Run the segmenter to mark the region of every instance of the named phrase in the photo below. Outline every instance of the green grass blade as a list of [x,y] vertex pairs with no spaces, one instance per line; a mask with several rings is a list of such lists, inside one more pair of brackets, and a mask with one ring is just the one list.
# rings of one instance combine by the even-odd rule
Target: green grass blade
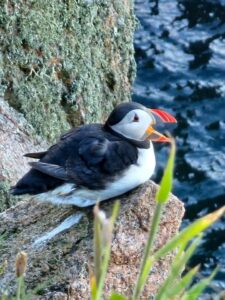
[[210,226],[220,218],[225,212],[225,206],[224,206],[214,212],[207,215],[197,220],[193,223],[184,229],[178,234],[174,237],[155,253],[154,255],[156,259],[160,258],[167,254],[167,253],[180,246],[186,243],[203,231]]
[[[121,202],[117,201],[114,203],[113,210],[110,220],[112,228],[113,227],[117,217],[119,213],[120,207],[120,203]],[[113,228],[112,229],[113,231]]]
[[[151,250],[158,227],[160,219],[160,217],[163,205],[162,203],[157,203],[157,205],[154,213],[152,222],[146,246],[144,252],[144,254],[141,265],[140,270],[136,284],[134,290],[132,300],[137,300],[146,282],[151,268],[152,263],[151,265],[149,258]],[[148,267],[149,265],[149,268],[146,267],[146,263]]]
[[102,249],[101,244],[102,246],[101,228],[101,225],[99,219],[97,215],[99,210],[98,206],[95,206],[94,209],[94,216],[95,214],[94,223],[94,274],[92,274],[92,278],[94,275],[97,286],[100,278],[100,272],[102,255],[101,251]]
[[194,300],[198,299],[199,296],[209,284],[218,271],[218,268],[216,268],[209,277],[203,279],[192,287],[190,289],[182,298],[182,300]]
[[90,280],[91,294],[91,298],[92,300],[96,300],[97,298],[97,289],[96,278],[92,271],[90,271]]
[[174,165],[175,149],[175,142],[171,138],[171,144],[172,146],[167,164],[160,185],[159,189],[156,195],[157,205],[154,213],[146,246],[144,251],[144,255],[142,261],[138,278],[134,290],[132,299],[137,300],[146,282],[151,268],[151,264],[150,263],[149,268],[145,268],[146,263],[149,264],[148,258],[149,258],[154,241],[158,228],[160,220],[161,213],[164,206],[167,200],[172,188],[173,172]]
[[154,260],[152,256],[151,256],[147,258],[142,272],[140,278],[140,289],[141,291],[144,286],[147,280],[151,269],[154,262]]
[[24,277],[23,275],[17,278],[17,285],[16,296],[16,300],[20,300],[24,299]]
[[193,268],[187,273],[173,286],[172,286],[168,292],[168,298],[172,298],[172,300],[175,296],[179,296],[190,284],[193,278],[199,270],[199,266],[197,266]]
[[174,258],[173,261],[170,271],[170,272],[167,278],[164,282],[157,294],[156,298],[154,299],[159,300],[164,300],[168,299],[168,294],[170,290],[172,285],[177,281],[180,275],[184,269],[186,264],[194,252],[197,247],[200,243],[201,238],[200,236],[194,240],[190,245],[185,252],[180,249]]
[[103,225],[101,233],[103,237],[106,237],[106,240],[102,239],[102,246],[101,244],[102,249],[101,252],[103,257],[101,262],[101,266],[99,266],[101,271],[99,281],[97,284],[97,289],[95,299],[97,300],[101,299],[101,297],[103,290],[106,275],[109,263],[111,250],[111,240],[114,224],[119,211],[119,202],[117,201],[114,205],[112,215],[108,223],[108,224]]
[[109,300],[127,300],[127,298],[122,295],[115,293],[114,293],[110,296]]
[[171,149],[168,161],[162,178],[159,189],[158,190],[156,196],[156,201],[160,203],[164,203],[168,200],[169,194],[170,193],[172,189],[173,173],[174,168],[175,152],[175,143],[173,139],[171,139]]

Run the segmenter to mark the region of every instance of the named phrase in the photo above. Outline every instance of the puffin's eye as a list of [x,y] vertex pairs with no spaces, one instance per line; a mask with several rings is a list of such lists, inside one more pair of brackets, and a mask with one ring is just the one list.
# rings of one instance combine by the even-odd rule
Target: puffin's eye
[[139,122],[139,117],[136,113],[133,119],[133,122]]

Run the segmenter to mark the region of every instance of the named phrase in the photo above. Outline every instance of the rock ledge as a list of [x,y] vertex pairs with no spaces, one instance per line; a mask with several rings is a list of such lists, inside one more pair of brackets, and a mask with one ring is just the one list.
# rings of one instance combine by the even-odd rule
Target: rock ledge
[[[0,290],[7,288],[12,294],[15,289],[15,282],[14,261],[17,253],[22,250],[28,252],[28,267],[26,277],[26,285],[30,290],[42,284],[42,296],[36,296],[32,299],[89,299],[89,267],[92,262],[93,255],[92,248],[92,238],[93,218],[92,209],[80,210],[73,207],[58,207],[28,199],[21,202],[0,214],[0,235],[4,234],[4,238],[1,244],[0,266],[3,261],[8,260],[8,265],[0,281]],[[150,181],[120,198],[121,202],[121,208],[116,224],[112,246],[111,260],[105,287],[105,293],[116,291],[129,297],[136,279],[141,256],[148,232],[149,224],[152,218],[155,205],[154,199],[157,187],[154,182]],[[184,211],[183,204],[172,194],[165,208],[156,242],[155,249],[160,247],[178,231]],[[155,265],[143,295],[143,300],[155,294],[159,286],[166,277],[172,254]],[[78,223],[60,233],[47,242],[34,246],[35,241],[58,226],[67,218],[80,212],[84,215]],[[114,200],[102,203],[101,208],[110,215]]]

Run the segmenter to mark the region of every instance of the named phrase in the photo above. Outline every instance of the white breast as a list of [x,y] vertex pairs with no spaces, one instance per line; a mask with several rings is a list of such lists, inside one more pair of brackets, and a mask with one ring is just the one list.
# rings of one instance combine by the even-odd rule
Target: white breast
[[[108,185],[104,190],[91,190],[83,188],[81,189],[74,189],[74,184],[65,184],[51,192],[45,193],[38,195],[38,199],[44,201],[48,201],[52,202],[56,204],[70,204],[75,205],[80,207],[84,207],[89,206],[94,204],[98,201],[102,201],[121,195],[147,181],[152,175],[154,171],[156,162],[154,152],[152,143],[150,149],[138,149],[138,159],[137,164],[132,165],[123,173],[121,177],[110,183]],[[74,191],[72,193],[68,194],[70,191]]]
[[134,164],[129,167],[129,169],[124,172],[123,176],[110,184],[109,185],[107,189],[102,192],[102,196],[106,199],[110,197],[114,197],[124,193],[130,190],[147,181],[152,175],[154,171],[155,167],[155,158],[154,151],[153,147],[150,147],[150,149],[139,149],[138,152],[138,159],[137,164]]

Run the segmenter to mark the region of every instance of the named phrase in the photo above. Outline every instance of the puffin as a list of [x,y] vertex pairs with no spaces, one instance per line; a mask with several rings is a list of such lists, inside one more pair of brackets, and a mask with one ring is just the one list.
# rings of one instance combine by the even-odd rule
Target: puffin
[[169,138],[154,129],[154,125],[158,122],[173,123],[177,122],[175,118],[170,114],[160,109],[150,109],[138,103],[132,102],[118,104],[111,113],[104,124],[86,124],[72,129],[60,137],[57,143],[52,146],[46,151],[34,153],[28,153],[23,156],[39,160],[30,162],[30,169],[11,189],[12,195],[32,195],[37,200],[50,202],[56,204],[65,204],[74,205],[80,207],[86,207],[94,205],[98,202],[117,197],[133,189],[147,181],[153,175],[156,163],[153,145],[153,142],[170,142]]

